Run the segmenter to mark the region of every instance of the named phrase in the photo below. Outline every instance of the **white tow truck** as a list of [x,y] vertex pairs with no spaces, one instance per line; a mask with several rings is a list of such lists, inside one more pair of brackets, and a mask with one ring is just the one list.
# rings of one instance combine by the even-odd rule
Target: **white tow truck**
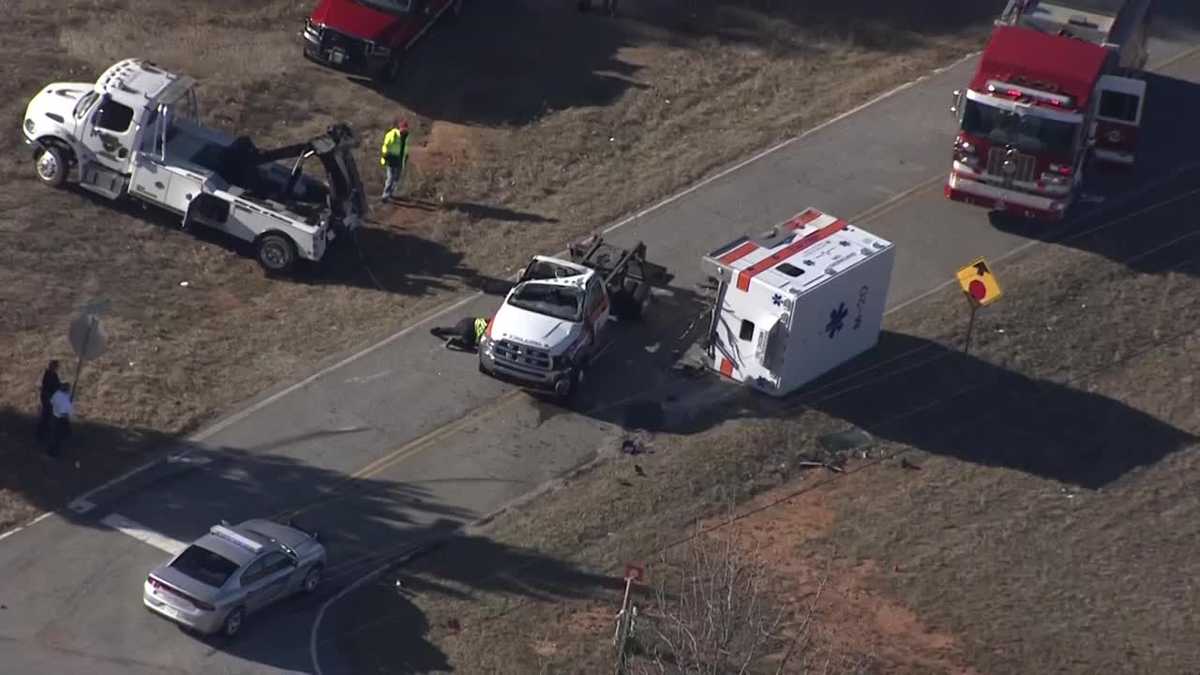
[[[179,214],[184,229],[196,224],[212,227],[254,245],[259,264],[270,274],[288,271],[298,258],[319,262],[338,233],[356,230],[366,214],[366,197],[351,152],[355,142],[354,133],[345,125],[331,126],[325,134],[304,142],[272,150],[259,150],[248,137],[234,137],[199,123],[194,79],[169,72],[143,59],[125,59],[108,68],[95,83],[56,83],[46,86],[29,102],[23,122],[24,139],[33,149],[34,168],[40,181],[57,188],[69,182],[112,200],[131,197]],[[303,174],[303,161],[317,155],[327,174],[327,182]],[[283,159],[295,160],[291,167],[276,163]]]
[[602,338],[610,318],[639,319],[647,305],[652,287],[666,284],[671,278],[664,268],[646,261],[644,243],[625,249],[606,244],[599,236],[569,247],[570,260],[534,255],[491,320],[479,346],[479,368],[482,373],[534,389],[552,390],[560,399],[569,398],[576,390],[583,373],[602,346]]

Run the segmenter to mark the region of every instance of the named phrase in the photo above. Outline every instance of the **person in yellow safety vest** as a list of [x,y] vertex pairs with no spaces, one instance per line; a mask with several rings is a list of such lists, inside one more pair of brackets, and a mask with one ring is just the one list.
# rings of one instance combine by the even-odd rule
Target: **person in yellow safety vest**
[[436,327],[431,329],[431,333],[437,337],[446,340],[445,345],[446,349],[456,349],[462,351],[475,351],[487,330],[489,322],[487,318],[479,317],[467,317],[457,322],[453,327]]
[[409,134],[407,121],[402,118],[396,118],[393,127],[385,134],[381,150],[381,165],[385,168],[386,174],[381,201],[387,201],[393,198],[395,192],[401,180],[403,171],[407,163]]

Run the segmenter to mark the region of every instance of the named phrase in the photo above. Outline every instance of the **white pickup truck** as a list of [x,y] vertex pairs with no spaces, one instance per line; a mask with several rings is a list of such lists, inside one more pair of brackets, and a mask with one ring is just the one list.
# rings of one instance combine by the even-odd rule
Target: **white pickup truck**
[[530,388],[550,390],[562,399],[569,398],[576,390],[584,372],[600,348],[602,336],[611,316],[621,319],[639,319],[649,299],[651,287],[666,284],[670,277],[665,268],[645,261],[645,245],[641,243],[631,249],[616,248],[595,237],[570,248],[571,261],[543,256],[534,256],[490,322],[479,346],[479,368],[482,373]]
[[[166,71],[147,61],[129,58],[110,67],[94,83],[54,83],[43,88],[28,104],[23,123],[24,140],[32,147],[36,176],[45,184],[59,188],[69,181],[112,200],[131,197],[179,214],[184,229],[196,224],[212,227],[254,245],[258,261],[268,274],[288,271],[298,258],[319,262],[338,232],[354,231],[366,215],[366,197],[351,152],[355,139],[352,131],[344,125],[331,126],[323,136],[278,149],[261,151],[246,137],[235,138],[199,123],[193,79]],[[327,182],[303,174],[303,160],[316,155],[327,173]],[[291,167],[276,163],[283,159],[295,160]]]

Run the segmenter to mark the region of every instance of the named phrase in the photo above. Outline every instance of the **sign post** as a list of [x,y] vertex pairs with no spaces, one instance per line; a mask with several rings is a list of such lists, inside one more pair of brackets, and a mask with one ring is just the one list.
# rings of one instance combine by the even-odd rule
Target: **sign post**
[[105,352],[107,339],[99,317],[94,313],[84,313],[73,319],[68,331],[68,339],[77,356],[77,363],[72,382],[71,399],[75,400],[79,390],[78,384],[83,362],[96,359]]
[[614,636],[614,644],[618,651],[616,669],[616,675],[626,675],[627,642],[634,632],[634,623],[637,616],[637,607],[628,605],[632,587],[636,583],[643,583],[644,577],[644,565],[636,563],[626,563],[624,578],[626,584],[621,609],[617,615],[617,624]]
[[977,312],[979,308],[989,305],[1001,298],[1003,294],[998,282],[985,259],[981,257],[956,272],[957,279],[970,307],[970,315],[963,350],[965,354],[969,352]]

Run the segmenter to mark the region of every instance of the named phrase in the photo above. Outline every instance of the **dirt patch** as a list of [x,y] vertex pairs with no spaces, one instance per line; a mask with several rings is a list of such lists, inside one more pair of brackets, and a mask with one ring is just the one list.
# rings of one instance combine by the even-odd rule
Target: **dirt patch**
[[[828,504],[840,494],[861,491],[862,483],[853,479],[831,483],[793,497],[797,484],[760,494],[738,510],[749,514],[719,536],[728,537],[767,566],[778,581],[777,600],[782,606],[797,607],[811,606],[825,649],[868,655],[887,666],[888,672],[934,672],[973,675],[977,672],[967,665],[956,637],[929,629],[914,611],[879,589],[887,573],[873,561],[852,562],[840,559],[825,541],[815,546],[834,525],[836,516]],[[702,529],[721,523],[718,519],[704,522]]]

